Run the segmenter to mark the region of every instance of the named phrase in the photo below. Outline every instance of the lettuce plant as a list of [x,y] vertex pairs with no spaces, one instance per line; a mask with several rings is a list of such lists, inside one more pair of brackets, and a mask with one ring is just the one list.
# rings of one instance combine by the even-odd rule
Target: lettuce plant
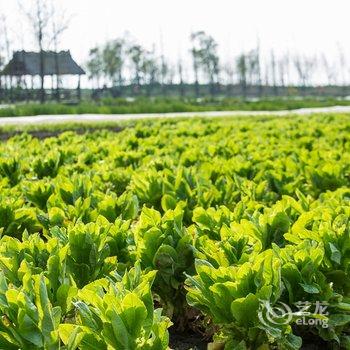
[[151,269],[157,271],[156,279],[153,285],[153,289],[160,297],[167,311],[170,315],[175,312],[177,315],[181,315],[185,306],[185,301],[183,285],[185,278],[184,272],[190,272],[193,266],[193,249],[191,243],[192,239],[182,225],[183,215],[184,214],[180,203],[174,210],[169,210],[162,216],[158,211],[144,207],[142,210],[139,223],[135,228],[135,234],[136,256],[144,269]]
[[124,274],[120,281],[115,282],[106,279],[98,280],[86,286],[80,291],[77,299],[74,304],[76,309],[76,324],[65,323],[59,326],[60,337],[67,348],[84,350],[89,349],[141,350],[167,350],[169,340],[167,328],[172,324],[167,318],[161,315],[161,309],[154,310],[151,286],[155,277],[155,272],[149,272],[143,275],[138,264],[134,269]]
[[33,275],[27,274],[23,276],[23,284],[19,287],[14,286],[7,281],[3,273],[0,273],[0,312],[1,316],[0,329],[0,346],[4,349],[27,349],[29,350],[42,349],[54,350],[59,348],[60,341],[59,337],[58,330],[62,314],[60,306],[53,307],[48,296],[48,290],[45,278],[41,275]]

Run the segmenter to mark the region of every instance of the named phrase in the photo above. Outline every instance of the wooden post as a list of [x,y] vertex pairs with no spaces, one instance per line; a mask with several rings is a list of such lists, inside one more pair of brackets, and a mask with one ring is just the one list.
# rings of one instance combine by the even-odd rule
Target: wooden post
[[53,101],[55,93],[54,80],[54,75],[51,75],[51,101]]
[[35,99],[34,96],[34,78],[35,77],[31,76],[31,91],[30,96],[31,94],[31,100]]
[[13,91],[13,76],[10,76],[10,100],[12,104],[14,102]]
[[0,73],[0,103],[2,103],[3,99],[3,77]]
[[57,73],[56,75],[56,98],[57,102],[60,102],[60,77]]
[[80,104],[81,98],[81,86],[80,88],[81,81],[81,77],[79,73],[78,78],[77,94],[78,101]]
[[23,76],[23,80],[25,91],[25,97],[27,104],[30,100],[30,95],[27,82],[27,76],[25,75]]
[[59,60],[59,54],[56,48],[55,53],[55,62],[56,80],[56,101],[59,102],[60,102],[60,74],[59,69],[60,71]]

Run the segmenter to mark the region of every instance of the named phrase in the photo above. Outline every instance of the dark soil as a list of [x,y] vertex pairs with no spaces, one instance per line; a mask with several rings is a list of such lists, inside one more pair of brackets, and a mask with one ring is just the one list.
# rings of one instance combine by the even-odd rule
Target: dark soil
[[187,350],[191,349],[196,350],[206,350],[207,348],[207,341],[204,340],[203,337],[198,334],[189,332],[190,333],[181,333],[183,334],[173,333],[170,329],[170,343],[169,345],[171,349],[176,350]]
[[306,328],[302,326],[294,326],[293,329],[293,333],[298,336],[299,336],[303,339],[303,343],[301,349],[302,350],[331,350],[335,349],[334,344],[333,342],[329,341],[328,342],[323,340],[320,336],[318,336],[316,331],[312,332],[310,328]]
[[301,350],[330,350],[334,349],[333,344],[330,342],[326,342],[321,339],[322,338],[318,338],[313,341],[310,339],[303,339],[303,344],[301,348]]
[[[169,343],[170,349],[177,350],[207,350],[207,344],[212,340],[205,340],[200,334],[192,332],[183,333],[179,333],[174,329],[170,328],[170,345]],[[329,350],[333,349],[332,344],[324,341],[318,337],[310,337],[303,340],[303,344],[300,350]]]
[[[207,342],[201,338],[194,334],[170,334],[170,349],[177,350],[207,350]],[[301,350],[328,350],[332,349],[329,344],[318,342],[314,344],[310,343],[306,343],[301,347]]]

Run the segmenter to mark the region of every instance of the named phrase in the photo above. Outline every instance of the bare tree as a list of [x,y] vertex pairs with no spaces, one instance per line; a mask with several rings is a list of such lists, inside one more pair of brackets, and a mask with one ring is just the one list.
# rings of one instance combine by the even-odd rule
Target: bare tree
[[278,76],[277,80],[279,85],[283,88],[285,88],[288,83],[289,73],[289,56],[286,54],[285,54],[277,60],[277,70]]
[[[0,72],[0,102],[2,102],[4,98],[4,85],[3,78]],[[4,67],[5,63],[5,59],[3,55],[1,43],[0,44],[0,70],[1,72]]]
[[256,66],[255,72],[256,74],[256,83],[258,90],[258,96],[261,97],[263,93],[262,75],[261,70],[260,44],[260,40],[258,38],[257,45],[255,52],[255,56]]
[[114,40],[106,43],[102,50],[103,68],[104,72],[106,76],[110,81],[113,87],[118,86],[120,90],[124,82],[123,72],[125,57],[125,44],[124,40],[119,38],[119,39]]
[[[1,62],[0,65],[0,69],[2,69],[5,63],[9,61],[10,59],[11,51],[10,40],[8,35],[8,31],[6,18],[3,14],[0,18],[0,58]],[[11,78],[9,82],[8,83],[7,77],[4,77],[3,81],[0,81],[1,86],[5,91],[8,90],[8,86],[10,85],[10,90],[12,86]]]
[[39,65],[41,85],[40,88],[40,102],[43,103],[45,102],[45,92],[44,88],[45,80],[45,61],[44,63],[45,55],[44,50],[45,42],[48,38],[49,34],[49,28],[50,22],[52,18],[52,10],[49,5],[47,1],[43,0],[32,0],[31,2],[32,6],[28,9],[23,5],[23,0],[20,0],[19,4],[23,12],[27,17],[32,27],[35,40],[39,50]]
[[166,84],[168,85],[172,85],[174,84],[174,80],[176,75],[176,66],[170,63],[167,64],[168,67],[166,79]]
[[315,71],[317,64],[315,57],[299,56],[295,56],[294,59],[294,65],[299,78],[299,83],[302,89],[302,93],[304,96],[306,89],[307,86],[311,85],[311,83],[312,77]]
[[192,45],[191,52],[193,64],[194,79],[195,79],[194,83],[195,87],[195,93],[197,99],[199,96],[199,70],[200,66],[201,54],[200,49],[197,48],[195,44],[195,33],[192,33],[190,37],[191,39]]
[[[147,96],[151,96],[153,91],[154,87],[158,80],[158,76],[159,70],[157,59],[155,56],[154,48],[153,51],[143,51],[141,67],[142,79],[143,83],[146,87],[146,90]],[[161,67],[160,71],[163,68]]]
[[56,99],[59,103],[60,99],[60,71],[58,54],[60,41],[63,34],[69,27],[70,19],[67,15],[65,11],[62,10],[56,6],[53,0],[51,2],[51,20],[52,28],[50,42],[53,46],[55,54],[55,60],[56,82]]
[[235,71],[231,61],[229,61],[225,63],[223,67],[223,71],[226,77],[225,81],[227,90],[227,94],[228,96],[232,96],[233,92],[234,79]]
[[247,97],[247,81],[248,63],[248,59],[246,54],[243,53],[238,56],[236,61],[236,65],[239,81],[241,88],[242,95],[244,99]]
[[335,68],[336,68],[327,58],[325,54],[322,54],[321,56],[321,60],[324,71],[327,78],[327,82],[330,86],[335,84],[337,79],[336,77],[337,73]]
[[212,95],[216,93],[216,89],[219,85],[219,75],[220,71],[219,58],[217,51],[218,46],[216,42],[213,37],[207,34],[203,31],[200,31],[192,33],[191,38],[193,45],[192,53],[193,55],[194,64],[198,70],[198,68],[202,69],[204,76],[206,76],[209,83],[210,88],[210,92]]
[[164,45],[162,32],[161,30],[160,41],[160,79],[161,89],[163,96],[165,96],[166,90],[165,91],[166,79],[169,72],[169,67],[166,61],[164,53]]
[[89,53],[89,58],[86,64],[87,69],[89,76],[88,76],[90,80],[94,80],[96,82],[96,86],[99,90],[100,88],[100,82],[104,72],[104,66],[102,54],[101,49],[98,47],[94,47],[96,48],[91,49]]
[[160,80],[162,95],[165,96],[166,94],[166,87],[167,79],[170,73],[170,68],[168,63],[165,58],[164,54],[162,53],[160,57]]
[[141,84],[141,80],[142,68],[144,57],[144,50],[141,45],[137,44],[134,44],[129,47],[128,52],[129,57],[131,62],[132,69],[134,77],[133,78],[133,82],[135,86],[137,92],[141,91],[140,90]]
[[260,59],[260,52],[259,45],[257,48],[252,50],[247,54],[245,55],[246,73],[247,84],[251,85],[249,86],[254,86],[258,88],[258,95],[261,96],[262,94],[261,74]]
[[343,96],[346,96],[347,75],[347,64],[346,59],[343,48],[338,44],[339,63],[340,79],[341,79],[342,91]]
[[6,18],[3,14],[0,18],[0,22],[1,28],[0,26],[1,39],[0,39],[2,43],[5,55],[7,60],[11,59],[10,58],[11,50],[10,40],[8,35],[8,31]]
[[273,93],[276,97],[278,94],[277,77],[277,64],[274,51],[272,49],[270,57],[271,70],[271,74],[273,90]]
[[264,84],[267,89],[270,85],[270,66],[268,61],[265,65],[264,70]]
[[184,97],[185,92],[184,91],[184,72],[183,63],[181,58],[179,58],[178,61],[177,66],[179,81],[179,88],[180,96],[183,97]]
[[[5,39],[3,34],[1,34],[0,37],[0,70],[1,72],[4,67],[6,58],[5,57]],[[2,75],[0,75],[0,103],[3,99],[4,95],[3,91],[4,89],[4,84]],[[3,28],[5,25],[5,18],[6,17],[2,16],[0,18],[0,33],[3,33]]]

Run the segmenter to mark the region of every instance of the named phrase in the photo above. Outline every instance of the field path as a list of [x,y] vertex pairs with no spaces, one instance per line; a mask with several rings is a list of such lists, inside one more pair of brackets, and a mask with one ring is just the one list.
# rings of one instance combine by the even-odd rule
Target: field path
[[46,115],[32,116],[10,117],[0,117],[0,126],[12,125],[16,125],[20,126],[25,125],[30,125],[51,124],[76,122],[74,123],[114,122],[126,120],[133,120],[151,118],[169,118],[184,117],[188,118],[199,117],[217,117],[240,116],[276,116],[299,115],[308,115],[318,113],[350,113],[350,106],[337,106],[333,107],[309,108],[292,110],[274,111],[221,111],[199,112],[164,113],[150,114],[114,114],[110,115],[102,114],[63,115]]

